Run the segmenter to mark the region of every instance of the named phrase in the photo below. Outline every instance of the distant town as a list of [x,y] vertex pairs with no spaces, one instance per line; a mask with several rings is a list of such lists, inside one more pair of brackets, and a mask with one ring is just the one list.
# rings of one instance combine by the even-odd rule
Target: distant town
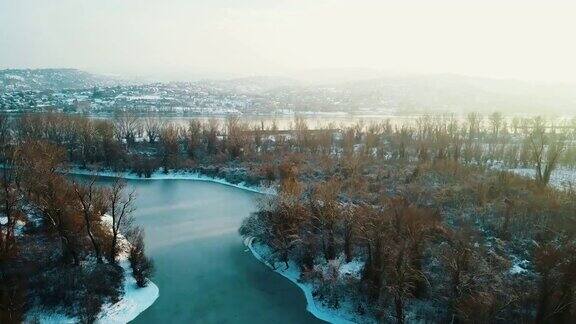
[[568,86],[551,92],[544,86],[538,87],[518,81],[486,79],[447,75],[396,77],[317,84],[303,82],[287,78],[259,77],[224,80],[203,80],[187,82],[145,82],[97,75],[73,69],[57,69],[21,70],[0,70],[0,111],[16,113],[53,111],[92,115],[112,115],[119,112],[128,112],[136,114],[148,114],[152,113],[182,116],[211,115],[287,115],[296,114],[389,115],[424,113],[442,113],[478,111],[488,113],[501,110],[525,113],[540,113],[545,106],[547,111],[558,114],[570,114],[576,106],[576,93]]

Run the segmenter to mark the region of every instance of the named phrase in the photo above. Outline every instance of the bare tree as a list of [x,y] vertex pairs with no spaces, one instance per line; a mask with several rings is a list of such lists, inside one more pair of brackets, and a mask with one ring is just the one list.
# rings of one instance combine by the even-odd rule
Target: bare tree
[[159,139],[162,129],[164,126],[164,124],[160,118],[155,117],[151,116],[146,116],[148,117],[144,120],[144,124],[143,127],[149,143],[154,143]]
[[114,183],[108,192],[108,196],[109,212],[112,219],[112,240],[108,257],[110,262],[115,263],[118,252],[118,235],[122,232],[128,232],[133,223],[133,219],[132,215],[135,209],[134,205],[136,196],[134,190],[127,192],[126,189],[126,183],[122,178],[117,177]]
[[246,143],[246,136],[248,128],[240,119],[238,116],[229,116],[226,120],[226,148],[231,159],[235,159],[241,157],[244,151]]
[[341,186],[340,182],[335,179],[330,179],[332,180],[320,184],[314,188],[313,194],[311,197],[311,208],[313,217],[318,227],[318,231],[321,235],[322,249],[326,260],[332,260],[336,258],[336,234],[337,226],[341,214],[339,209],[338,196]]
[[295,132],[297,149],[302,153],[309,145],[310,140],[309,137],[309,128],[307,123],[305,119],[301,116],[296,116],[294,120],[293,128]]
[[531,160],[535,167],[537,184],[542,187],[548,185],[552,172],[556,167],[561,155],[565,148],[565,143],[563,134],[549,133],[546,130],[547,124],[544,119],[540,117],[536,117],[531,122],[530,128],[527,138],[527,142],[530,153]]
[[73,183],[73,187],[76,197],[82,208],[82,213],[84,220],[86,230],[94,249],[98,264],[103,262],[100,244],[97,239],[93,231],[93,223],[100,221],[105,209],[105,204],[103,191],[95,185],[96,179],[94,175],[88,183],[89,184],[82,185],[76,182]]
[[188,156],[191,158],[197,158],[198,153],[197,152],[202,144],[202,125],[200,121],[194,119],[189,122],[186,134],[186,143]]
[[16,151],[9,146],[11,138],[9,126],[9,122],[6,116],[2,114],[0,117],[0,164],[4,166],[0,172],[2,173],[0,181],[0,186],[1,190],[0,195],[0,201],[4,215],[7,220],[4,233],[3,225],[0,222],[0,254],[6,255],[11,251],[15,244],[14,233],[14,229],[16,222],[16,214],[21,196],[16,185],[16,173],[13,168],[15,160]]
[[15,173],[13,169],[9,168],[5,168],[0,171],[2,173],[0,181],[0,186],[1,190],[0,195],[0,201],[3,213],[6,218],[5,233],[2,224],[0,224],[0,254],[7,255],[11,252],[14,247],[16,242],[14,232],[18,214],[19,214],[19,206],[22,196],[17,187],[15,180]]
[[131,245],[130,249],[129,260],[132,270],[135,279],[138,287],[145,287],[154,270],[154,265],[151,259],[145,255],[144,233],[141,227],[137,227],[128,233],[127,238]]
[[18,150],[17,169],[23,185],[28,191],[29,199],[44,217],[50,229],[56,232],[61,242],[63,259],[68,260],[72,258],[74,265],[79,265],[76,237],[82,225],[78,220],[75,205],[70,203],[74,199],[74,194],[59,171],[63,169],[64,151],[44,141],[28,141]]
[[216,154],[218,151],[218,141],[219,123],[217,119],[211,118],[208,122],[208,124],[204,126],[203,134],[206,139],[206,149],[208,154]]
[[344,246],[343,248],[346,262],[351,262],[354,257],[354,240],[356,235],[357,229],[357,224],[358,220],[357,213],[358,208],[355,206],[348,206],[343,212],[341,217]]
[[179,158],[180,146],[179,148],[180,129],[176,124],[170,123],[165,126],[162,130],[160,136],[161,148],[162,160],[162,164],[164,168],[164,172],[168,172],[169,169],[173,168],[177,168],[179,164]]
[[115,125],[116,136],[119,141],[125,140],[127,145],[134,145],[140,126],[139,122],[137,117],[126,112],[120,112],[115,115],[114,123]]

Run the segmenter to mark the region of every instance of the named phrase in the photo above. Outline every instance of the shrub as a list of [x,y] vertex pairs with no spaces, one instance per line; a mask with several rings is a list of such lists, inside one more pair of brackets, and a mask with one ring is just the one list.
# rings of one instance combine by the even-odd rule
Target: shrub
[[152,276],[154,270],[153,261],[145,255],[144,250],[144,239],[143,232],[139,227],[129,235],[130,237],[131,248],[130,249],[129,260],[132,270],[133,276],[135,277],[138,287],[143,287],[147,286],[148,282],[148,278]]

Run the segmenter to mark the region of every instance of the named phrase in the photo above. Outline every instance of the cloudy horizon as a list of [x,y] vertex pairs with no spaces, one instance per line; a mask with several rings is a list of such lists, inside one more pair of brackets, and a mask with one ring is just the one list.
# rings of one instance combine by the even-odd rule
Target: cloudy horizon
[[576,54],[576,45],[570,41],[572,31],[576,29],[576,4],[565,1],[456,1],[449,0],[427,1],[378,1],[364,0],[349,2],[343,0],[293,1],[282,0],[273,2],[262,0],[237,1],[227,0],[200,1],[72,0],[24,0],[16,1],[0,0],[0,55],[0,68],[68,67],[109,74],[246,76],[251,75],[286,75],[298,71],[330,69],[365,69],[411,73],[446,73],[537,81],[576,83],[576,65],[572,62]]

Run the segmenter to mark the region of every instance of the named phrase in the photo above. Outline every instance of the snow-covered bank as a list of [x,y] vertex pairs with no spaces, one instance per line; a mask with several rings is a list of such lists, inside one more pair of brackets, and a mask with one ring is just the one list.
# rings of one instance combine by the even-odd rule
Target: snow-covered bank
[[[97,318],[96,323],[111,323],[115,324],[126,323],[135,319],[141,313],[153,304],[159,296],[159,289],[153,282],[149,281],[147,286],[143,288],[138,288],[135,279],[132,274],[128,260],[125,259],[120,261],[120,266],[124,269],[123,294],[118,302],[114,304],[110,303],[103,305],[101,310]],[[53,324],[70,324],[79,322],[78,318],[73,318],[61,313],[51,313],[34,310],[27,314],[25,322],[28,323]]]
[[[304,293],[307,303],[307,310],[317,318],[327,322],[340,324],[357,323],[370,323],[374,320],[355,314],[351,305],[347,305],[346,303],[342,303],[340,308],[336,309],[324,306],[321,302],[315,299],[313,295],[314,289],[313,284],[300,281],[300,272],[297,265],[290,260],[289,266],[286,270],[283,263],[277,268],[268,262],[265,256],[269,254],[269,249],[264,245],[255,243],[255,237],[247,237],[243,242],[250,250],[253,255],[260,261],[298,286]],[[342,266],[340,270],[343,274],[352,275],[349,271],[358,271],[362,268],[355,261],[349,264]]]
[[[118,257],[119,264],[122,268],[124,273],[122,294],[118,302],[114,303],[107,303],[103,305],[96,319],[96,323],[100,323],[123,324],[133,320],[141,313],[151,306],[159,296],[159,289],[153,282],[149,280],[147,286],[142,288],[138,287],[128,260],[130,247],[130,244],[124,236],[118,235],[118,242],[121,252]],[[71,317],[61,313],[48,312],[34,309],[27,314],[25,322],[28,323],[53,324],[62,323],[79,323],[79,319]],[[109,215],[105,215],[101,220],[105,223],[111,224],[112,220]]]
[[[275,194],[276,191],[272,187],[256,186],[251,186],[247,185],[243,182],[236,184],[229,182],[222,178],[216,178],[193,172],[178,171],[180,172],[168,172],[170,173],[157,172],[153,173],[151,177],[148,178],[139,176],[133,173],[121,173],[121,177],[125,179],[138,180],[187,180],[211,182],[233,187],[252,192],[263,194]],[[66,173],[74,175],[96,175],[102,177],[117,177],[118,173],[110,171],[95,171],[79,169],[72,169],[66,172]]]
[[126,323],[136,318],[141,313],[153,304],[159,296],[159,289],[153,282],[149,281],[147,286],[142,288],[137,287],[135,278],[133,277],[128,260],[124,259],[119,263],[124,270],[124,278],[123,287],[124,293],[121,299],[116,303],[103,305],[102,309],[97,319],[96,323]]
[[[119,264],[123,269],[124,273],[123,288],[124,293],[122,297],[118,302],[113,304],[109,303],[102,306],[102,309],[97,319],[96,323],[126,323],[132,320],[145,310],[152,305],[159,296],[159,288],[153,282],[149,280],[147,286],[141,288],[137,286],[135,277],[134,277],[128,260],[130,248],[130,243],[123,235],[119,234],[118,239],[121,252],[118,257]],[[103,222],[112,226],[112,217],[109,215],[104,215]]]

